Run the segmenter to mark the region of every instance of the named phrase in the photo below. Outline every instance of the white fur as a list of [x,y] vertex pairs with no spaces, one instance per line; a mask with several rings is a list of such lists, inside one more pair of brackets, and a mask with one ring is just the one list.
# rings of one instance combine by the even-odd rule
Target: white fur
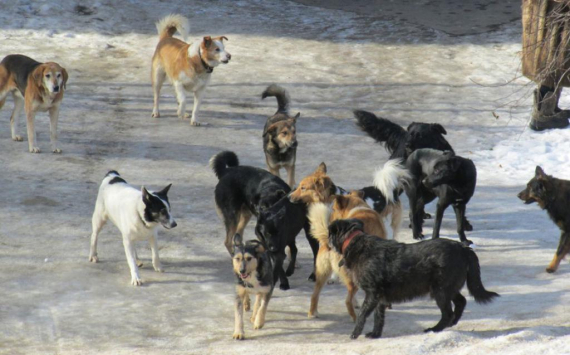
[[401,159],[393,159],[387,161],[384,166],[376,171],[374,179],[374,186],[383,194],[388,204],[394,202],[394,191],[403,187],[411,177],[409,172],[402,164]]
[[[100,231],[108,219],[112,221],[122,234],[124,248],[131,274],[131,284],[137,286],[142,284],[137,265],[137,256],[134,241],[148,240],[151,248],[153,268],[158,272],[162,272],[156,239],[159,223],[143,221],[145,209],[141,191],[125,183],[109,184],[110,180],[119,175],[110,174],[104,178],[100,187],[92,220],[92,231],[89,261],[98,262],[97,249],[97,239]],[[170,210],[168,204],[162,200],[169,212]],[[170,214],[170,223],[175,223]]]
[[190,30],[190,25],[188,19],[183,16],[179,14],[169,14],[160,20],[156,23],[156,27],[158,31],[159,36],[165,31],[167,27],[175,27],[180,34],[184,41],[186,41]]

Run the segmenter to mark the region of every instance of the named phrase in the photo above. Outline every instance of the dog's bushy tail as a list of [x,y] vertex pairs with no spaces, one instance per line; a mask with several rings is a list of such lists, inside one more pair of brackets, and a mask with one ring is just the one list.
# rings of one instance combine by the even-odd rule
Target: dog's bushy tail
[[486,304],[492,302],[494,298],[501,296],[495,292],[487,291],[483,286],[480,275],[480,266],[478,258],[474,251],[470,248],[464,247],[464,255],[468,261],[467,284],[468,289],[470,294],[474,297],[476,302],[480,304]]
[[401,159],[391,159],[386,162],[383,167],[378,169],[375,174],[374,181],[374,185],[384,196],[387,203],[394,203],[395,192],[401,189],[409,182],[412,177],[410,173],[403,165]]
[[188,19],[183,16],[179,14],[169,14],[160,20],[156,23],[156,27],[158,31],[159,37],[161,39],[168,37],[172,37],[177,30],[182,37],[185,42],[188,36],[190,26]]
[[224,151],[213,156],[210,160],[209,164],[218,178],[220,179],[226,174],[227,168],[239,166],[239,161],[237,156],[234,152],[228,151]]
[[265,99],[267,97],[276,97],[278,105],[277,111],[282,113],[289,114],[289,108],[291,100],[288,91],[284,88],[280,86],[275,84],[270,84],[265,90],[262,94],[262,99]]
[[309,205],[308,217],[310,224],[311,235],[318,241],[320,246],[328,246],[329,234],[329,228],[328,230],[330,215],[331,211],[327,205],[323,203],[313,203]]
[[408,133],[404,128],[386,119],[375,116],[373,113],[361,110],[355,110],[354,115],[357,120],[357,126],[378,142],[383,144],[391,155],[397,148],[401,141],[405,139]]

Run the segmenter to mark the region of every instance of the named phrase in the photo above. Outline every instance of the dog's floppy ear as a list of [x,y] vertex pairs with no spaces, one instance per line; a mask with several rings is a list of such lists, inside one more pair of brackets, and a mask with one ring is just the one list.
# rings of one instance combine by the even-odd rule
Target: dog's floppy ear
[[535,177],[540,178],[545,178],[546,176],[545,172],[543,170],[540,166],[536,166],[535,173]]
[[212,44],[212,40],[211,36],[205,36],[203,39],[204,43],[206,48],[210,47]]
[[173,184],[169,184],[169,185],[165,187],[165,188],[158,192],[156,192],[157,195],[161,195],[166,196],[169,190],[172,185]]
[[434,131],[443,135],[446,135],[447,133],[443,126],[440,124],[431,124],[431,126]]
[[280,189],[275,192],[275,196],[276,196],[278,200],[281,200],[285,195],[286,197],[287,193],[285,190],[281,189]]
[[351,190],[350,193],[351,196],[357,197],[363,199],[364,199],[364,192],[361,190]]
[[43,74],[45,69],[45,65],[41,64],[36,67],[32,73],[32,78],[33,82],[36,87],[43,87]]
[[62,85],[63,89],[66,90],[66,84],[68,80],[68,74],[65,68],[62,67],[61,69],[62,69],[63,80]]
[[325,163],[323,162],[321,162],[319,166],[317,168],[314,173],[321,173],[326,174],[327,172],[327,168]]

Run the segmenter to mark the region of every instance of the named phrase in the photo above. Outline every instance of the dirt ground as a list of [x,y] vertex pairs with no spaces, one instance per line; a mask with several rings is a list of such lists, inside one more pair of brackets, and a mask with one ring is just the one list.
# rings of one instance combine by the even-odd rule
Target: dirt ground
[[[514,78],[520,65],[520,24],[502,18],[471,34],[457,35],[422,22],[314,6],[285,1],[242,0],[238,1],[41,1],[21,0],[0,3],[0,35],[2,54],[23,53],[41,61],[53,60],[67,68],[70,77],[60,116],[61,156],[49,153],[48,116],[39,113],[36,126],[41,155],[27,153],[27,143],[11,142],[9,127],[11,99],[0,113],[1,185],[0,214],[0,354],[273,354],[471,354],[484,352],[490,354],[568,354],[570,267],[565,261],[554,275],[543,272],[556,247],[558,230],[536,206],[525,206],[515,198],[540,162],[557,176],[569,178],[566,132],[534,134],[525,129],[530,108],[528,80]],[[348,189],[371,185],[374,171],[388,159],[386,151],[356,128],[351,110],[367,109],[405,126],[414,121],[442,123],[456,152],[475,161],[478,168],[478,187],[467,211],[475,230],[467,236],[476,243],[485,286],[503,296],[491,305],[477,306],[470,296],[464,317],[456,327],[434,335],[421,332],[439,319],[439,310],[428,298],[395,306],[388,314],[382,340],[348,339],[353,326],[344,307],[345,288],[338,284],[326,286],[322,294],[319,319],[306,318],[313,284],[307,281],[313,259],[303,235],[298,238],[300,267],[290,279],[291,291],[276,291],[269,305],[266,327],[256,332],[246,323],[246,342],[232,341],[234,285],[230,259],[223,244],[224,229],[214,209],[213,192],[217,180],[207,161],[220,150],[235,150],[242,164],[264,167],[261,134],[266,118],[276,110],[275,100],[260,100],[261,91],[271,83],[278,83],[290,90],[293,111],[300,111],[297,165],[298,180],[324,160],[335,183]],[[151,119],[150,60],[158,39],[153,22],[174,11],[190,18],[192,39],[210,35],[227,35],[230,64],[216,68],[201,111],[206,127],[195,128],[175,117],[176,101],[170,84],[163,91],[161,119]],[[100,180],[113,168],[132,184],[157,189],[173,182],[169,195],[178,228],[159,231],[160,255],[166,272],[159,274],[152,270],[148,245],[139,244],[144,286],[133,288],[118,230],[109,223],[100,236],[98,264],[88,263],[91,217]],[[442,236],[456,239],[454,216],[448,210],[443,223]],[[413,242],[406,217],[398,241]],[[489,3],[488,10],[514,2]],[[252,221],[244,238],[254,238]],[[412,2],[402,2],[400,12],[405,13]],[[429,235],[433,222],[427,221],[424,230]],[[421,6],[431,9],[431,2],[420,0]],[[23,117],[19,132],[26,132]]]

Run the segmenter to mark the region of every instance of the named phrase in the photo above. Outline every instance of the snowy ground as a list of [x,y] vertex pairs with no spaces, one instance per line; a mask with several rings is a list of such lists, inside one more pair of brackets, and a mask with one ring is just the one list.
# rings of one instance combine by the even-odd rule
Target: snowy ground
[[[38,143],[44,154],[27,154],[27,143],[11,142],[9,130],[10,101],[0,113],[4,127],[0,133],[2,198],[0,208],[0,354],[234,354],[327,354],[569,354],[570,335],[570,265],[565,261],[555,275],[544,273],[558,242],[558,229],[538,207],[524,205],[516,197],[538,164],[557,177],[570,179],[568,130],[532,134],[525,128],[530,106],[528,80],[520,78],[507,85],[519,69],[520,25],[515,22],[481,35],[454,37],[418,26],[282,1],[110,1],[16,1],[0,3],[1,56],[21,52],[41,61],[54,60],[68,69],[70,78],[60,117],[62,156],[49,153],[48,119],[41,113],[37,119]],[[370,185],[375,168],[387,160],[386,151],[355,128],[351,109],[366,108],[406,126],[411,121],[443,123],[449,140],[458,153],[474,160],[478,168],[478,186],[467,213],[476,230],[467,235],[476,243],[485,286],[503,296],[491,305],[478,307],[469,296],[465,315],[458,326],[435,335],[421,332],[440,318],[436,304],[428,299],[397,305],[388,313],[382,340],[348,340],[353,326],[344,307],[345,288],[339,284],[327,286],[321,296],[320,319],[306,319],[313,284],[305,280],[311,270],[311,254],[303,235],[298,238],[301,268],[290,278],[292,290],[275,292],[269,306],[266,326],[258,332],[246,323],[246,342],[232,341],[234,280],[223,240],[224,230],[214,210],[213,190],[217,180],[207,165],[209,158],[224,148],[236,151],[243,164],[265,167],[260,134],[266,118],[277,108],[273,100],[260,101],[259,94],[272,81],[289,88],[295,110],[301,111],[297,170],[299,179],[325,160],[335,182],[346,188]],[[173,88],[165,87],[161,119],[151,119],[150,59],[158,39],[152,22],[172,11],[189,16],[193,35],[227,35],[232,62],[215,70],[201,116],[210,126],[196,129],[176,118]],[[141,272],[146,285],[132,288],[118,230],[108,224],[100,237],[98,264],[88,263],[90,221],[99,182],[110,168],[118,170],[130,183],[158,188],[172,182],[171,201],[179,226],[171,231],[160,230],[159,244],[165,272],[157,275],[150,266],[148,246],[139,245],[139,254],[146,263]],[[456,239],[453,214],[447,211],[441,235]],[[399,241],[412,242],[411,231],[403,227]],[[93,14],[80,16],[73,10],[79,3]],[[245,238],[254,238],[251,222]],[[427,221],[425,232],[430,234],[432,221]]]

